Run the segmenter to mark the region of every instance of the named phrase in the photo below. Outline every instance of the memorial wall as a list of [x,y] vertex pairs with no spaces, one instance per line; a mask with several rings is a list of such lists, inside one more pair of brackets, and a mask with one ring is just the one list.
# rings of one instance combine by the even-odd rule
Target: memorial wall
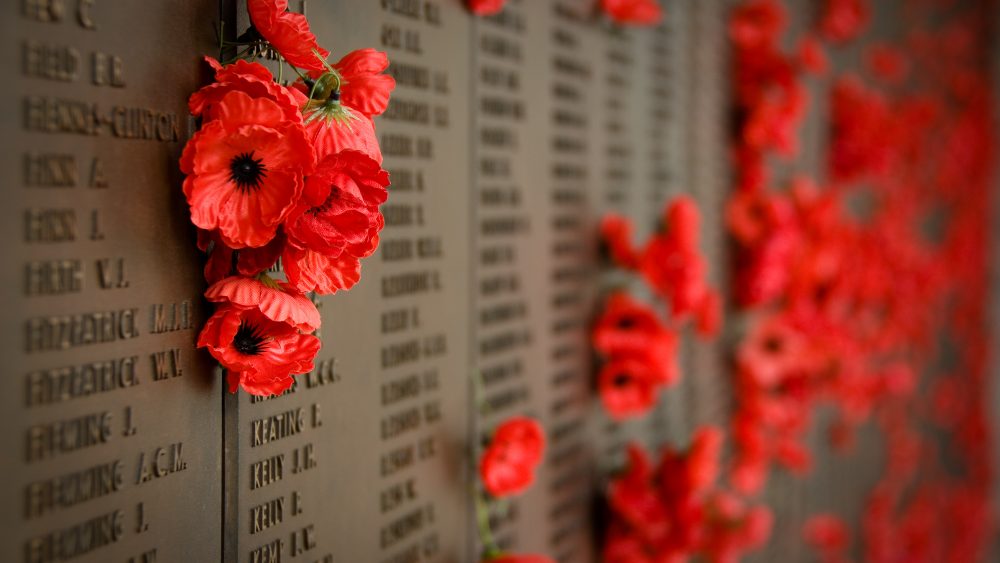
[[[291,0],[289,11],[303,15],[332,62],[356,48],[386,52],[395,86],[387,110],[373,121],[390,181],[376,253],[362,261],[362,278],[350,291],[309,296],[322,317],[320,353],[289,390],[268,398],[228,389],[222,368],[196,341],[214,306],[206,300],[205,259],[182,187],[181,152],[204,121],[189,114],[188,97],[213,79],[206,57],[232,57],[251,21],[243,0],[9,0],[0,19],[1,69],[8,82],[0,91],[0,181],[5,193],[0,218],[6,268],[0,269],[5,319],[0,344],[8,385],[0,400],[3,413],[0,562],[27,563],[295,562],[318,563],[476,562],[483,550],[482,517],[501,551],[544,554],[561,563],[603,561],[606,485],[626,467],[628,444],[686,449],[700,427],[729,428],[740,402],[732,368],[739,335],[753,322],[725,298],[726,330],[710,340],[678,328],[679,378],[644,416],[621,420],[604,409],[594,381],[604,360],[592,347],[592,328],[606,296],[619,289],[652,303],[657,290],[610,262],[600,234],[603,216],[628,216],[640,241],[663,231],[664,206],[685,195],[699,208],[706,283],[723,292],[740,275],[726,216],[730,196],[741,176],[732,142],[740,115],[734,100],[731,10],[744,3],[724,0],[665,0],[660,24],[633,28],[601,15],[592,0],[508,0],[501,14],[477,18],[462,0]],[[815,561],[800,528],[810,514],[835,509],[857,527],[887,450],[870,420],[861,424],[855,457],[836,457],[819,422],[801,439],[816,451],[813,476],[797,477],[779,469],[761,495],[774,513],[773,535],[749,560]],[[521,496],[481,506],[477,459],[498,424],[513,416],[530,416],[544,428],[547,447],[531,488]],[[817,105],[802,122],[799,158],[774,166],[780,182],[824,170],[831,84],[813,76],[804,85]],[[787,2],[790,34],[780,41],[791,52],[816,19],[824,2]],[[906,31],[893,17],[903,1],[877,6],[865,44]],[[830,65],[852,65],[861,57],[861,46],[830,50]],[[289,83],[297,76],[266,50],[258,59]]]

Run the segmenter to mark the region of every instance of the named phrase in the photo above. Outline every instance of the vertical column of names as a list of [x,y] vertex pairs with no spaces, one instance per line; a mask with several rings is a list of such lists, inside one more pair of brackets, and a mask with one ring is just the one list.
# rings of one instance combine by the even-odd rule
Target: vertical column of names
[[[691,133],[691,145],[694,149],[691,188],[702,212],[701,246],[709,265],[709,281],[716,288],[722,288],[726,278],[724,206],[730,185],[727,124],[728,90],[727,24],[728,9],[725,0],[708,0],[696,3],[692,13],[694,36],[692,52],[694,96],[693,100],[694,116]],[[725,360],[720,340],[706,342],[698,341],[693,343],[690,374],[694,388],[693,407],[689,412],[701,423],[724,424],[730,410],[731,384],[726,378]]]
[[193,349],[200,318],[200,275],[193,232],[183,212],[176,158],[187,135],[186,98],[198,85],[201,37],[196,34],[213,20],[212,2],[192,2],[182,7],[129,5],[84,0],[11,2],[4,9],[2,71],[15,81],[0,96],[6,110],[0,121],[2,138],[3,238],[9,261],[2,276],[7,320],[0,349],[13,387],[0,402],[11,426],[0,440],[4,458],[1,520],[7,535],[0,547],[0,560],[45,563],[70,560],[139,563],[170,560],[216,560],[220,557],[221,447],[219,387],[205,358]]
[[[544,48],[546,5],[532,0],[510,0],[500,15],[473,19],[474,64],[471,69],[473,84],[473,209],[475,240],[472,255],[475,273],[473,287],[473,355],[479,382],[474,398],[479,438],[484,442],[496,425],[512,415],[528,415],[544,421],[543,402],[547,389],[543,377],[545,366],[539,339],[545,320],[545,271],[537,266],[544,263],[546,193],[538,185],[544,174],[539,156],[546,148],[541,119],[545,106],[540,100],[546,95],[545,63],[538,51]],[[493,504],[490,518],[495,538],[500,548],[521,551],[545,551],[548,497],[543,486],[537,486],[509,502]]]
[[[302,389],[309,376],[301,378],[294,397],[267,400],[274,415],[304,407],[306,432],[285,441],[286,456],[296,449],[311,445],[318,470],[307,470],[285,486],[299,494],[306,517],[281,532],[289,535],[311,524],[310,536],[316,545],[294,561],[322,561],[331,552],[336,560],[387,563],[464,560],[471,528],[467,526],[470,365],[468,354],[470,193],[469,183],[469,18],[460,0],[385,0],[365,3],[311,2],[305,12],[320,43],[334,51],[333,61],[355,49],[373,47],[388,53],[397,86],[386,114],[376,119],[376,128],[391,181],[379,251],[364,262],[361,282],[346,294],[322,298],[323,348],[314,378],[325,383],[316,392]],[[312,406],[322,406],[321,427],[311,424]],[[251,417],[241,415],[243,429]],[[255,459],[269,458],[263,449]],[[267,543],[248,542],[249,548]]]
[[591,374],[589,325],[594,296],[590,281],[596,274],[592,191],[596,125],[591,112],[600,101],[593,91],[596,80],[594,65],[596,50],[588,40],[586,23],[592,7],[589,3],[571,0],[554,0],[546,5],[551,12],[549,36],[550,46],[550,153],[549,226],[551,234],[549,262],[549,320],[547,334],[549,397],[547,417],[550,447],[547,459],[551,497],[548,514],[551,524],[548,552],[559,561],[585,562],[594,559],[590,546],[590,488],[593,478],[591,466],[594,453],[588,439],[591,399]]
[[[664,4],[666,15],[663,24],[651,32],[649,51],[651,56],[646,59],[649,118],[647,125],[649,164],[647,168],[650,180],[646,198],[650,212],[655,213],[657,222],[665,205],[678,195],[690,189],[689,178],[690,174],[689,145],[685,135],[688,125],[691,98],[688,86],[693,79],[691,65],[687,63],[687,56],[690,51],[689,29],[691,4],[688,0],[667,0]],[[687,359],[686,348],[689,337],[682,336],[684,344],[680,357],[681,380],[673,387],[665,391],[650,419],[654,445],[668,443],[676,445],[684,443],[688,436],[685,412],[689,405],[686,400],[694,378],[698,376]]]
[[[398,245],[413,244],[413,257],[391,257],[388,245],[381,252],[382,348],[378,373],[382,379],[381,460],[403,459],[415,453],[414,468],[388,463],[392,476],[382,478],[380,544],[385,563],[460,560],[468,544],[465,513],[467,494],[470,380],[469,343],[469,235],[473,228],[470,218],[469,151],[469,23],[462,2],[425,0],[421,2],[381,2],[384,18],[381,28],[382,48],[388,51],[399,86],[386,114],[378,123],[387,168],[394,179],[387,211],[386,241]],[[456,40],[465,48],[454,49]],[[413,389],[412,393],[392,390]]]

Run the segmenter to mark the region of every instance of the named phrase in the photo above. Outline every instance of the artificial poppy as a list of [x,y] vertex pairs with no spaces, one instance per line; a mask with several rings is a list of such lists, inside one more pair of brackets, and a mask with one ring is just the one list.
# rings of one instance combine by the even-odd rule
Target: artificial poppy
[[285,239],[280,229],[274,239],[265,246],[257,248],[247,248],[237,251],[225,245],[217,231],[207,231],[199,229],[197,247],[208,255],[204,271],[206,281],[210,284],[214,284],[234,274],[250,277],[254,277],[275,265],[285,245]]
[[804,38],[799,42],[798,51],[798,60],[800,65],[807,71],[817,75],[823,75],[829,70],[829,62],[821,42],[817,37],[811,35]]
[[200,228],[212,231],[217,230],[223,242],[231,248],[262,247],[275,237],[278,228],[299,201],[303,188],[303,175],[311,171],[314,164],[312,151],[301,125],[287,120],[280,106],[274,101],[264,98],[252,98],[241,91],[231,91],[217,104],[218,118],[203,126],[186,145],[181,160],[181,169],[186,174],[183,189],[191,209],[191,221]]
[[314,367],[314,359],[321,346],[320,340],[314,336],[302,333],[291,324],[270,319],[257,308],[246,308],[233,305],[223,305],[207,321],[198,338],[198,347],[205,347],[227,371],[227,379],[231,393],[241,387],[250,394],[264,396],[281,394],[292,386],[295,375],[310,372]]
[[598,392],[607,414],[614,420],[622,420],[644,415],[655,406],[661,384],[655,365],[635,358],[626,356],[611,359],[605,363],[598,375]]
[[240,91],[253,98],[265,98],[275,102],[281,109],[286,119],[291,122],[302,122],[301,108],[307,100],[304,94],[294,88],[284,86],[276,82],[270,70],[260,63],[238,60],[232,64],[223,66],[216,60],[210,57],[204,57],[215,72],[215,80],[192,94],[189,99],[189,109],[192,115],[210,121],[219,117],[215,107],[231,91]]
[[821,13],[819,25],[820,30],[826,39],[836,42],[846,42],[861,33],[871,17],[868,0],[826,0]]
[[663,10],[658,0],[601,0],[601,8],[608,17],[619,24],[642,26],[653,26],[659,24],[663,18]]
[[677,363],[678,338],[676,334],[662,323],[654,310],[623,292],[613,293],[607,300],[603,312],[595,324],[592,337],[594,348],[607,358],[631,357],[648,363],[658,382],[668,385],[676,381],[679,374]]
[[628,218],[615,214],[609,214],[601,219],[600,230],[603,242],[611,258],[618,267],[631,270],[636,268],[639,260],[636,250],[632,243],[632,235],[633,227],[632,223]]
[[255,308],[272,321],[285,323],[305,332],[313,332],[321,326],[321,317],[315,305],[308,297],[295,291],[283,282],[276,281],[266,276],[255,277],[231,276],[209,287],[204,296],[210,302],[227,304],[242,308]]
[[304,15],[288,12],[288,0],[247,0],[247,6],[251,21],[257,32],[290,64],[301,69],[321,71],[325,69],[325,62],[329,55],[329,51],[319,47],[315,36],[310,30],[308,22]]
[[377,246],[379,232],[384,225],[384,219],[378,207],[388,198],[389,175],[376,162],[361,152],[349,150],[324,158],[306,181],[302,202],[286,220],[285,231],[291,244],[335,259],[343,253],[359,258],[368,257]]
[[643,278],[653,291],[670,304],[672,318],[679,319],[695,311],[707,289],[704,282],[704,278],[707,268],[703,257],[694,249],[682,247],[666,235],[656,235],[646,244],[640,257],[639,270]]
[[502,11],[507,0],[468,0],[468,8],[475,14],[481,16],[487,16],[494,15]]
[[290,244],[285,246],[281,260],[290,286],[301,292],[314,292],[326,295],[349,289],[360,281],[361,267],[359,258],[345,254],[334,258],[306,249],[301,249]]
[[781,4],[776,0],[751,0],[741,4],[733,11],[729,25],[729,37],[739,47],[743,49],[757,49],[771,46],[777,41],[778,37],[786,22],[786,13]]
[[304,110],[306,133],[311,143],[316,159],[320,160],[346,150],[353,150],[363,152],[381,165],[383,159],[381,149],[372,120],[343,104],[337,98],[321,102],[308,102]]
[[723,317],[722,304],[722,299],[717,290],[709,289],[704,294],[701,301],[698,305],[695,312],[695,327],[698,335],[704,339],[708,339],[716,337],[721,329]]
[[503,422],[494,432],[480,460],[479,474],[486,491],[495,498],[517,495],[523,492],[533,483],[535,470],[541,460],[545,445],[545,436],[541,427],[535,420],[524,417],[513,417]]
[[388,106],[391,94],[396,85],[395,78],[384,73],[390,64],[386,53],[370,48],[351,51],[333,66],[339,76],[340,101],[369,119],[382,114]]

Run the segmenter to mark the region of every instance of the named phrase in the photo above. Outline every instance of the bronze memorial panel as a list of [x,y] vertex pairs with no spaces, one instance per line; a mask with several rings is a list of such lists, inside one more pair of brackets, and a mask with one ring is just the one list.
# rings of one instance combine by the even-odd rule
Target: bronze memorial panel
[[180,189],[177,157],[192,128],[185,97],[202,82],[203,70],[198,54],[210,50],[213,37],[204,31],[219,14],[216,1],[140,2],[80,0],[6,1],[0,23],[3,46],[0,68],[8,81],[0,93],[4,203],[0,223],[4,242],[2,354],[8,388],[0,400],[7,428],[0,439],[3,461],[1,561],[24,563],[214,561],[221,557],[222,387],[208,358],[193,347],[204,313],[200,266]]
[[[4,241],[2,354],[13,390],[0,399],[9,429],[2,436],[2,561],[33,563],[293,562],[308,563],[476,562],[479,551],[473,497],[475,448],[502,419],[519,413],[536,417],[548,431],[548,449],[534,488],[522,497],[494,506],[489,515],[499,546],[575,563],[595,561],[593,494],[603,472],[619,466],[628,440],[652,446],[684,437],[698,423],[719,418],[719,351],[685,340],[684,369],[691,374],[649,419],[617,424],[595,407],[589,325],[602,293],[623,284],[640,293],[643,287],[602,267],[597,231],[600,214],[615,210],[636,218],[637,237],[656,229],[662,204],[677,193],[694,193],[717,228],[726,181],[722,25],[724,1],[665,1],[671,17],[656,29],[621,29],[595,16],[592,0],[509,0],[502,15],[474,19],[461,0],[292,0],[290,9],[308,15],[311,29],[336,60],[351,50],[370,46],[388,53],[397,87],[376,128],[392,182],[379,251],[363,263],[363,280],[348,293],[313,299],[324,318],[317,366],[284,395],[265,399],[227,392],[220,371],[194,341],[210,307],[203,300],[202,261],[180,187],[179,153],[198,124],[188,116],[186,98],[209,78],[203,55],[218,55],[218,22],[231,39],[250,25],[243,0],[18,0],[7,3],[2,20],[3,72],[14,81],[0,92],[0,167],[6,199],[0,224]],[[714,269],[722,263],[722,236],[708,241]],[[719,67],[692,82],[695,66]]]

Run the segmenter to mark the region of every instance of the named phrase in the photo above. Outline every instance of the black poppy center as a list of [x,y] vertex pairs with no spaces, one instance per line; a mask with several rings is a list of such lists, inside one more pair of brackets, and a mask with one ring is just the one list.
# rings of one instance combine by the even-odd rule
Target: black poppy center
[[618,320],[617,326],[621,329],[627,330],[635,327],[635,319],[631,317],[623,317]]
[[260,333],[259,328],[246,322],[242,322],[239,327],[233,341],[233,347],[242,354],[247,355],[258,355],[263,351],[265,343],[265,337]]
[[781,352],[784,346],[783,340],[779,337],[775,336],[772,336],[767,338],[764,342],[764,349],[769,352],[773,354],[777,354]]
[[330,210],[335,202],[341,197],[341,190],[338,186],[334,185],[331,188],[330,193],[324,202],[320,205],[311,209],[310,208],[310,213],[316,215],[324,213]]
[[613,386],[620,388],[628,386],[630,384],[631,378],[628,373],[619,373],[614,376],[613,381]]
[[262,180],[266,175],[266,167],[264,166],[262,158],[254,158],[254,151],[239,154],[233,158],[230,164],[231,174],[231,181],[236,184],[237,188],[244,192],[254,191],[260,188]]

